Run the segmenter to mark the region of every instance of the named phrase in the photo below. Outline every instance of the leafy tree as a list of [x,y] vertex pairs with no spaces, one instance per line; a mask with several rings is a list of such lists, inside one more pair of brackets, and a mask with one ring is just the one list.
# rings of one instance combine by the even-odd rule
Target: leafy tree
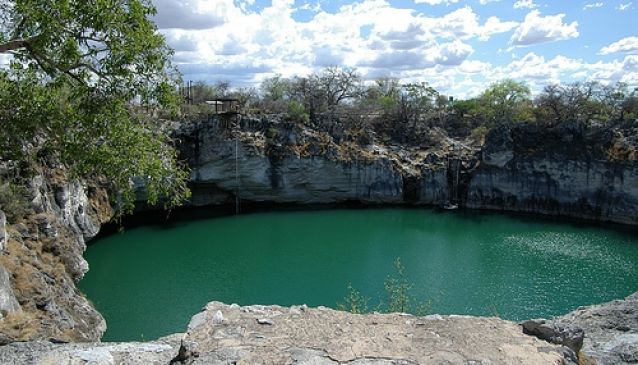
[[412,125],[412,131],[415,132],[418,124],[420,122],[427,116],[426,114],[434,110],[434,104],[439,95],[435,89],[424,82],[419,83],[411,83],[403,85],[402,87],[399,112],[401,121]]
[[585,123],[595,118],[602,119],[606,119],[606,108],[602,101],[602,94],[601,85],[596,82],[586,82],[584,83],[574,83],[566,85],[559,85],[555,84],[546,86],[543,91],[537,98],[535,102],[537,106],[537,113],[540,119],[550,121],[557,123],[566,122],[574,122]]
[[492,85],[486,90],[482,94],[479,98],[480,108],[480,112],[486,116],[488,120],[495,122],[507,122],[528,120],[532,117],[531,108],[531,90],[524,84],[510,79],[506,79]]
[[4,131],[0,139],[0,158],[30,162],[42,156],[57,160],[66,165],[78,176],[97,174],[106,176],[119,196],[122,208],[131,209],[135,197],[134,182],[144,184],[149,202],[154,203],[165,196],[167,203],[178,204],[189,195],[186,186],[187,173],[179,163],[175,152],[158,122],[139,111],[173,110],[177,103],[175,72],[170,62],[172,52],[149,18],[156,11],[149,0],[109,0],[75,1],[5,0],[0,3],[0,19],[4,20],[0,33],[0,53],[12,55],[11,68],[0,71],[0,118]]

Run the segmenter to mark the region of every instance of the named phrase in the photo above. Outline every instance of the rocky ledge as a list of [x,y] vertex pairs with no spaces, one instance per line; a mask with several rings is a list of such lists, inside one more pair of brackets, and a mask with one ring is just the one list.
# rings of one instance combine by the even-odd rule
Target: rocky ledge
[[568,348],[552,344],[524,334],[518,324],[496,318],[434,315],[423,317],[401,314],[376,314],[360,315],[323,308],[264,306],[243,307],[212,302],[191,319],[186,333],[147,343],[87,344],[15,343],[0,348],[0,364],[167,364],[171,363],[190,364],[287,364],[311,365],[351,364],[355,365],[426,364],[492,365],[505,364],[576,364],[574,353]]
[[567,345],[580,352],[579,357],[582,365],[621,365],[638,363],[638,293],[635,293],[623,300],[617,300],[603,304],[580,308],[566,315],[549,320],[534,320],[523,323],[524,331],[554,343]]

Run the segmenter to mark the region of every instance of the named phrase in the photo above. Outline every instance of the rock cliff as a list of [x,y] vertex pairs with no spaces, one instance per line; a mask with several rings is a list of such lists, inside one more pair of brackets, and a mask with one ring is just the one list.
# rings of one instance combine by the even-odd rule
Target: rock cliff
[[[352,201],[367,204],[404,204],[441,205],[452,203],[471,208],[526,212],[621,223],[633,225],[638,223],[638,166],[635,153],[636,143],[630,142],[620,132],[604,127],[566,124],[551,128],[528,124],[499,127],[489,135],[482,148],[472,148],[443,136],[433,136],[434,143],[427,147],[397,147],[374,143],[362,144],[347,140],[341,135],[272,118],[259,119],[242,117],[236,121],[217,118],[183,127],[177,134],[183,156],[187,158],[192,169],[193,205],[203,205],[233,202],[236,196],[246,201],[308,204]],[[234,130],[233,123],[242,127]]]
[[594,126],[562,125],[548,130],[532,124],[511,128],[504,128],[489,135],[485,145],[480,153],[480,166],[474,170],[467,190],[466,207],[473,208],[516,211],[546,214],[554,216],[564,216],[635,225],[638,221],[638,165],[634,154],[618,153],[623,151],[632,152],[636,146],[626,142],[622,135],[617,135],[608,129]]
[[27,179],[28,214],[7,226],[0,224],[0,235],[3,239],[0,260],[0,343],[39,339],[63,341],[97,341],[106,329],[105,321],[74,284],[81,279],[88,269],[88,265],[83,258],[83,253],[86,248],[86,241],[97,234],[101,225],[111,218],[112,212],[105,189],[97,185],[68,180],[62,170],[53,168],[40,170]]

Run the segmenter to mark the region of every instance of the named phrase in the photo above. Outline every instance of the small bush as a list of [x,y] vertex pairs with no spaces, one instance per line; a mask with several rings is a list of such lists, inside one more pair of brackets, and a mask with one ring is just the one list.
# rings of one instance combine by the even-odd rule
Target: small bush
[[401,262],[400,258],[397,258],[394,263],[395,273],[387,278],[384,284],[386,292],[387,300],[385,311],[389,313],[399,312],[404,313],[409,311],[413,298],[411,298],[410,293],[412,286],[407,279],[405,275],[405,269]]
[[303,105],[295,101],[293,101],[288,104],[287,113],[288,118],[292,121],[305,124],[309,122],[309,116],[305,109]]
[[[410,283],[405,274],[405,268],[402,263],[400,258],[396,258],[393,265],[395,270],[392,274],[388,276],[384,283],[385,292],[385,296],[384,300],[380,300],[376,307],[376,311],[384,313],[409,313],[421,316],[426,315],[431,311],[431,301],[419,302],[411,293],[413,285]],[[349,284],[347,290],[349,291],[344,299],[344,303],[337,303],[337,309],[357,314],[370,313],[368,304],[370,300]]]
[[485,126],[481,126],[474,128],[471,132],[471,138],[475,140],[476,141],[484,141],[485,137],[489,131],[489,129]]
[[351,284],[348,284],[348,293],[344,299],[345,303],[341,303],[337,304],[337,309],[343,311],[347,311],[356,314],[361,314],[369,312],[368,305],[368,299],[364,296],[357,290],[353,288]]
[[0,181],[0,208],[6,215],[8,220],[14,221],[25,216],[30,210],[30,205],[27,197],[28,191],[24,186],[18,185],[9,181],[5,182]]

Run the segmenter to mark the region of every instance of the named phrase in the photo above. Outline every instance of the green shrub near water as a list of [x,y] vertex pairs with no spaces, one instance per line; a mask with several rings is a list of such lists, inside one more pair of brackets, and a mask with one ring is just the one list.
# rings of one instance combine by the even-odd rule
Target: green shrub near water
[[[417,315],[425,315],[430,311],[431,307],[430,301],[421,302],[414,297],[411,292],[413,286],[406,276],[404,267],[399,257],[393,263],[395,271],[387,277],[384,283],[385,294],[385,298],[380,300],[375,310],[384,313],[409,313]],[[344,303],[337,303],[337,309],[357,314],[362,314],[370,312],[368,305],[370,298],[366,297],[349,284],[347,288],[348,292],[344,298]]]

